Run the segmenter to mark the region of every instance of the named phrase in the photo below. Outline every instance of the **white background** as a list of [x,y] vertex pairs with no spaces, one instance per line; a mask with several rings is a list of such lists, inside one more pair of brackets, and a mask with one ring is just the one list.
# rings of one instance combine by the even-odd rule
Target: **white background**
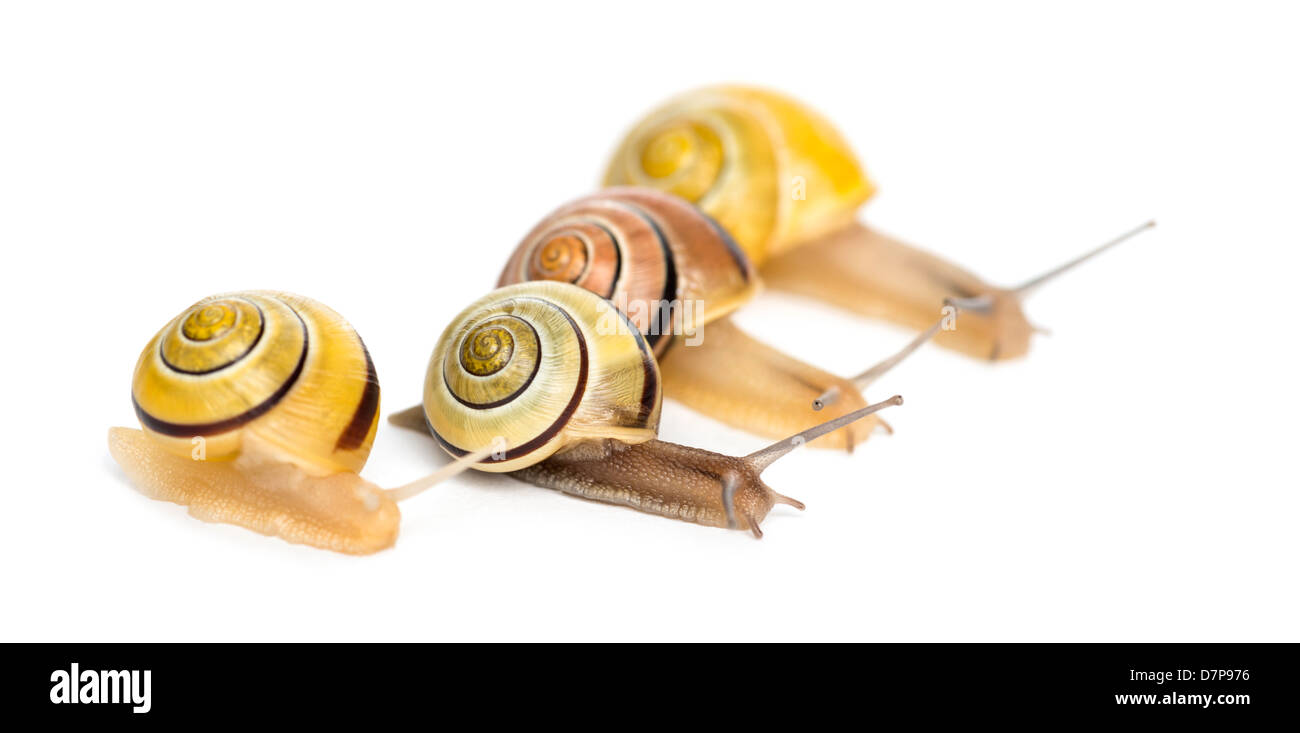
[[[3,249],[6,389],[0,636],[26,640],[805,639],[922,640],[1298,640],[1295,333],[1300,150],[1295,6],[1249,3],[779,3],[520,6],[375,3],[13,3],[0,9],[0,245]],[[606,155],[637,117],[673,92],[728,79],[782,88],[822,110],[847,134],[881,189],[863,219],[1010,284],[1154,216],[1161,226],[1037,294],[1026,310],[1051,331],[1023,361],[992,366],[926,348],[871,395],[904,394],[908,403],[887,415],[898,431],[851,455],[803,451],[765,474],[772,487],[808,502],[807,512],[774,509],[763,540],[582,501],[497,476],[468,475],[408,503],[397,548],[365,559],[340,556],[189,518],[182,508],[137,495],[106,454],[107,427],[135,424],[128,388],[137,353],[157,328],[201,296],[234,289],[281,288],[318,298],[345,314],[367,341],[379,369],[385,414],[418,402],[428,352],[447,319],[492,285],[509,249],[549,209],[596,186]],[[767,341],[848,375],[906,340],[907,332],[768,293],[738,317]],[[444,463],[427,439],[383,424],[366,475],[380,484],[400,484]],[[730,453],[747,453],[765,442],[666,403],[661,437]],[[857,344],[828,351],[825,342],[847,332]]]

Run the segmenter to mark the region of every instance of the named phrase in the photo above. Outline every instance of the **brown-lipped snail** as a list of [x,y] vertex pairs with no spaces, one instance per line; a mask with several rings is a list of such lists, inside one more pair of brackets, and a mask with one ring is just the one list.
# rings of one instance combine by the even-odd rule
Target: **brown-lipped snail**
[[[760,286],[755,268],[724,227],[681,197],[649,188],[615,187],[568,202],[543,218],[523,239],[508,260],[498,281],[500,286],[530,281],[555,281],[576,284],[608,300],[633,322],[657,355],[663,377],[665,395],[732,426],[769,438],[779,438],[864,407],[866,402],[854,384],[775,349],[745,333],[727,316],[757,294]],[[814,442],[816,447],[851,448],[885,424],[874,416]],[[829,412],[817,415],[808,409],[810,402],[830,389],[843,396]]]
[[903,400],[897,396],[826,422],[744,457],[735,457],[657,440],[662,393],[659,369],[648,341],[616,307],[595,293],[569,283],[536,280],[499,288],[473,303],[453,319],[436,342],[427,370],[423,406],[390,416],[394,424],[428,432],[453,457],[464,458],[472,447],[499,441],[500,451],[477,461],[474,467],[573,495],[710,526],[748,530],[761,537],[760,523],[775,504],[803,505],[766,487],[759,475],[770,463],[802,444]]
[[962,268],[856,222],[857,211],[877,190],[842,135],[820,114],[783,94],[745,86],[714,86],[688,92],[666,102],[642,118],[622,140],[605,171],[605,186],[648,186],[675,193],[695,203],[726,227],[760,268],[767,286],[827,301],[860,314],[882,318],[916,329],[931,328],[944,305],[962,311],[960,327],[942,330],[935,339],[938,344],[981,359],[1002,360],[1025,355],[1034,329],[1022,313],[1021,299],[1039,285],[1152,225],[1153,221],[1017,287],[994,287]]
[[401,516],[396,503],[464,467],[456,464],[435,475],[394,490],[383,490],[359,476],[375,437],[381,395],[374,365],[361,338],[340,315],[317,301],[283,292],[249,291],[206,297],[171,320],[146,344],[136,364],[130,395],[142,429],[110,428],[109,450],[133,484],[147,496],[188,506],[191,515],[208,521],[232,523],[293,542],[350,554],[367,554],[393,545]]
[[756,295],[759,288],[756,270],[729,234],[707,215],[681,198],[647,188],[616,188],[581,197],[563,205],[540,220],[513,251],[497,283],[499,287],[535,279],[574,283],[613,302],[633,322],[659,356],[667,352],[674,335],[690,335],[697,328],[723,317]]

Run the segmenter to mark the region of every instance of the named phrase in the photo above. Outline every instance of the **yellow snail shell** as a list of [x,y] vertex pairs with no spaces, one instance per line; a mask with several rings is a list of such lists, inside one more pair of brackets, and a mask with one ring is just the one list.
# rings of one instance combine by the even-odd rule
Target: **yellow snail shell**
[[[610,300],[628,316],[658,355],[662,355],[676,329],[698,327],[730,312],[756,294],[759,284],[753,265],[722,226],[682,198],[646,188],[620,187],[605,190],[565,204],[544,218],[522,239],[500,276],[498,286],[537,280],[550,280],[576,284]],[[670,311],[690,301],[685,314]]]
[[374,440],[380,403],[379,385],[369,353],[352,327],[337,312],[309,298],[279,292],[251,291],[205,298],[172,320],[148,343],[138,359],[132,383],[132,401],[144,430],[170,452],[190,458],[195,436],[204,438],[206,461],[235,459],[248,433],[280,451],[283,459],[316,476],[363,468]]
[[615,308],[599,296],[572,284],[542,281],[518,284],[498,289],[470,305],[450,323],[435,346],[426,375],[423,406],[432,435],[449,454],[459,457],[492,444],[499,437],[505,440],[504,453],[484,459],[473,467],[486,471],[505,472],[536,464],[566,447],[582,440],[612,438],[628,443],[640,443],[655,438],[662,404],[658,366],[644,338]]
[[623,140],[607,168],[604,181],[606,186],[646,186],[673,193],[696,204],[729,231],[759,267],[771,256],[847,225],[875,189],[842,136],[820,114],[789,98],[767,90],[738,86],[716,86],[692,91],[674,98],[642,119]]

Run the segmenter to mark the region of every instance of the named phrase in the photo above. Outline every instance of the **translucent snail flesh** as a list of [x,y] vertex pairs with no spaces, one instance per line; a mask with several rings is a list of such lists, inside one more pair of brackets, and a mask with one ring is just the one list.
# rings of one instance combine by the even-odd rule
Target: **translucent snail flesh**
[[856,222],[857,211],[876,191],[845,140],[821,115],[784,95],[744,86],[717,86],[685,93],[656,108],[641,120],[621,142],[605,173],[604,184],[647,186],[675,193],[699,205],[729,230],[761,270],[768,286],[822,299],[852,311],[922,329],[934,323],[944,303],[959,305],[964,311],[959,328],[940,332],[935,342],[974,357],[998,360],[1025,355],[1034,329],[1021,311],[1021,297],[1047,278],[1036,278],[1014,289],[992,286],[964,269]]
[[[862,407],[867,403],[846,380],[780,352],[743,332],[726,316],[756,294],[761,286],[752,264],[723,227],[681,197],[647,188],[617,187],[571,201],[543,218],[520,242],[501,273],[499,286],[543,279],[576,284],[611,301],[638,328],[659,358],[666,395],[731,425],[770,438],[782,437]],[[867,438],[882,423],[871,417],[816,442],[821,447],[849,447]],[[807,407],[816,396],[832,388],[846,395],[828,414],[814,415]]]
[[143,430],[111,428],[109,450],[135,486],[148,496],[188,506],[190,513],[201,519],[235,524],[286,540],[345,553],[365,554],[391,546],[397,538],[400,513],[394,500],[414,492],[409,485],[401,495],[380,489],[357,475],[369,456],[376,431],[381,397],[373,363],[360,337],[340,315],[314,300],[281,292],[255,291],[224,294],[203,299],[173,319],[148,342],[137,361],[132,383],[132,401]]
[[648,342],[616,308],[596,294],[571,284],[543,281],[517,284],[498,289],[466,308],[448,325],[434,348],[426,375],[424,403],[415,415],[410,410],[391,418],[400,426],[426,428],[449,454],[460,457],[476,447],[500,440],[501,450],[473,465],[482,471],[507,472],[517,479],[570,494],[710,526],[747,529],[760,536],[759,524],[776,502],[803,506],[767,487],[758,475],[773,461],[803,443],[902,400],[898,397],[832,420],[745,457],[734,457],[659,441],[656,437],[662,397],[658,367]]

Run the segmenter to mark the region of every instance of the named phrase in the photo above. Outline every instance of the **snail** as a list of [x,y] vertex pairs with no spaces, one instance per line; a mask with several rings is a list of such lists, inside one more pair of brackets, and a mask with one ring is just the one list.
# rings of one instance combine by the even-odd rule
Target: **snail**
[[771,463],[800,445],[903,400],[899,396],[849,413],[789,437],[751,455],[736,457],[657,440],[662,394],[659,369],[648,341],[616,307],[595,293],[569,283],[538,281],[505,286],[474,302],[453,319],[436,342],[426,374],[422,407],[390,416],[392,423],[429,433],[448,454],[466,461],[474,447],[499,441],[503,449],[472,464],[477,470],[507,473],[516,479],[573,495],[709,526],[747,530],[761,538],[760,523],[776,503],[802,508],[802,503],[771,490],[759,476]]
[[797,101],[769,90],[738,86],[720,86],[684,93],[650,112],[623,138],[604,173],[606,186],[647,186],[674,193],[696,204],[722,224],[758,266],[770,287],[817,298],[866,316],[881,317],[915,329],[930,327],[941,303],[963,310],[961,327],[937,334],[936,343],[974,357],[998,361],[1025,355],[1034,328],[1023,315],[1021,300],[1038,286],[1153,225],[1151,221],[1094,250],[1015,288],[997,288],[959,267],[856,222],[857,211],[876,191],[843,137],[822,116]]
[[[380,390],[373,363],[360,337],[340,315],[315,300],[280,292],[250,291],[206,297],[170,321],[146,345],[135,365],[131,399],[143,430],[110,428],[109,451],[135,486],[149,497],[189,506],[190,513],[203,520],[235,524],[293,542],[350,554],[368,554],[395,544],[401,514],[395,504],[469,466],[473,461],[457,462],[424,479],[393,490],[383,490],[359,476],[372,448],[380,406]],[[476,445],[475,459],[490,451]]]
[[[520,242],[501,273],[498,287],[537,279],[574,283],[610,301],[641,332],[659,360],[666,395],[716,419],[764,437],[776,438],[814,426],[824,420],[807,409],[809,401],[828,392],[843,396],[827,417],[846,414],[867,405],[858,388],[845,380],[785,354],[747,335],[727,315],[756,295],[761,285],[753,264],[723,227],[695,206],[677,196],[647,188],[622,187],[609,189],[566,203],[542,219]],[[884,424],[873,417],[817,441],[817,447],[852,447]],[[902,358],[898,355],[888,360],[890,367]]]

